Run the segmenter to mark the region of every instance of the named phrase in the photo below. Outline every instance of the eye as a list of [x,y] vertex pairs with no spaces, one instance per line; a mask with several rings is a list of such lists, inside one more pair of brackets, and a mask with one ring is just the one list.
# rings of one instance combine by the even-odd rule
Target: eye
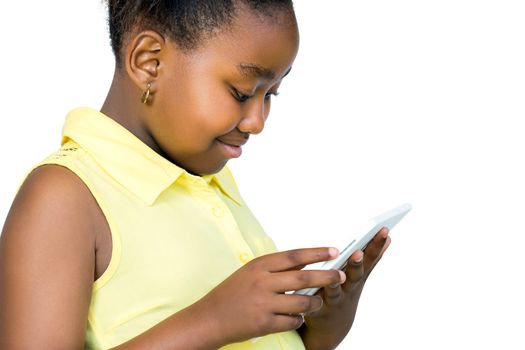
[[279,92],[275,91],[273,92],[269,92],[265,94],[265,99],[267,100],[271,99],[272,96],[278,96],[279,94]]
[[245,102],[245,101],[254,96],[247,94],[243,93],[238,90],[234,88],[232,88],[232,91],[234,98],[240,102]]

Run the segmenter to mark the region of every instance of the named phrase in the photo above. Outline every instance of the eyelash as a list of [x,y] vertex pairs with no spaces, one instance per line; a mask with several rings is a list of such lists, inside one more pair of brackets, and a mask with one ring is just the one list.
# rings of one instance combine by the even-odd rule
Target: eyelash
[[[249,99],[253,97],[253,95],[251,95],[245,94],[234,88],[233,89],[233,94],[235,99],[240,102],[245,102]],[[274,96],[278,96],[279,94],[279,92],[269,92],[265,95],[265,99],[267,99],[271,98],[272,94]]]

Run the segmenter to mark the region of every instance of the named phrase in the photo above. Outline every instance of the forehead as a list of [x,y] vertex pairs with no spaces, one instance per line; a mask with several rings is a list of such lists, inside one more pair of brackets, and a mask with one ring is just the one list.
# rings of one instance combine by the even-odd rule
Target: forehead
[[236,70],[243,75],[262,77],[272,81],[277,75],[281,76],[288,71],[297,53],[299,44],[299,34],[294,14],[284,10],[275,10],[266,15],[247,8],[237,9],[237,14],[230,25],[203,42],[192,54],[193,58],[198,57],[203,60],[210,59],[215,59],[219,62],[230,65],[234,65]]
[[236,10],[236,14],[230,25],[225,28],[218,36],[222,36],[223,40],[232,42],[240,48],[247,47],[255,41],[263,42],[269,46],[272,41],[283,39],[290,39],[289,45],[297,46],[299,37],[297,24],[294,13],[288,10],[276,8],[266,10],[268,11],[250,9],[245,5],[240,7]]

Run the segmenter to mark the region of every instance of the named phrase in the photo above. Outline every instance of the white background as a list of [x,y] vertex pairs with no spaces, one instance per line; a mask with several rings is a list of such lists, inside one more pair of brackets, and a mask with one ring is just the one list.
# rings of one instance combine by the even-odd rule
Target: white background
[[[525,4],[521,1],[446,0],[438,1],[296,1],[296,8],[301,31],[301,49],[291,74],[284,82],[263,135],[252,138],[241,159],[231,163],[244,197],[281,249],[319,245],[341,245],[350,238],[344,228],[351,222],[368,218],[408,200],[415,208],[392,233],[393,244],[367,283],[354,327],[340,349],[443,349],[478,348],[525,349],[522,333],[525,322],[523,272],[525,173],[524,167],[525,67]],[[0,148],[2,163],[0,190],[0,220],[5,217],[18,184],[29,167],[58,147],[64,115],[78,105],[100,108],[112,78],[113,62],[106,31],[104,10],[99,0],[6,2],[0,10],[1,54],[0,110],[1,126]]]

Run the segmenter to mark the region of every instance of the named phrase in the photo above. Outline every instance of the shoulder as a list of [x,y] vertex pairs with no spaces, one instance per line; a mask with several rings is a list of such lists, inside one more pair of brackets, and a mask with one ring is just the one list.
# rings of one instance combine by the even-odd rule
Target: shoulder
[[95,201],[86,185],[77,175],[67,168],[63,166],[54,164],[46,164],[38,167],[31,172],[22,185],[14,201],[13,206],[8,217],[25,215],[27,220],[29,216],[32,218],[39,218],[41,221],[53,216],[62,220],[59,221],[84,220],[89,219],[89,215],[93,212]]
[[7,241],[13,244],[18,244],[21,240],[27,247],[36,244],[41,240],[46,242],[46,246],[52,245],[56,248],[64,248],[68,245],[82,245],[83,250],[87,247],[94,247],[95,237],[92,225],[93,219],[97,213],[96,203],[89,190],[79,177],[67,168],[59,165],[48,164],[37,167],[30,173],[18,191],[6,220],[2,233],[2,241]]
[[95,235],[94,219],[99,214],[96,202],[88,188],[77,175],[70,170],[60,165],[47,164],[38,167],[31,172],[23,183],[16,196],[6,220],[2,233],[2,240],[13,240],[17,243],[20,239],[27,245],[34,244],[40,240],[44,240],[48,244],[52,244],[57,248],[65,249],[69,244],[72,248],[76,245],[81,245],[82,249],[89,247],[94,251]]

